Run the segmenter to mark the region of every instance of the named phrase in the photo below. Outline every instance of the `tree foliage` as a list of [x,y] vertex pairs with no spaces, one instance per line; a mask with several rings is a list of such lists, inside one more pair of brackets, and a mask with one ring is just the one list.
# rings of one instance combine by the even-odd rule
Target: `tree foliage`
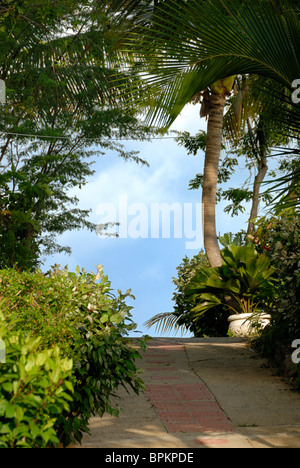
[[256,340],[254,344],[264,357],[268,358],[272,365],[277,367],[282,375],[290,379],[299,391],[300,387],[300,371],[299,364],[293,364],[291,357],[293,351],[292,346],[293,341],[298,339],[300,331],[300,304],[299,300],[300,296],[300,222],[299,217],[291,210],[287,210],[278,217],[270,216],[262,218],[257,226],[256,235],[258,248],[266,252],[271,262],[276,268],[276,274],[277,280],[275,284],[277,301],[272,311],[270,326],[266,328],[263,334]]
[[77,208],[77,198],[70,195],[69,189],[83,186],[93,173],[91,165],[93,158],[100,156],[107,150],[114,150],[123,158],[140,163],[146,163],[134,152],[127,151],[117,140],[122,137],[146,138],[148,129],[139,124],[134,117],[125,116],[118,104],[119,84],[116,79],[113,89],[108,83],[112,74],[122,76],[120,65],[115,59],[115,44],[118,33],[111,28],[104,2],[77,2],[70,0],[51,3],[44,2],[38,3],[23,1],[2,2],[0,9],[0,77],[6,84],[6,101],[0,108],[0,135],[1,139],[0,158],[0,230],[1,242],[0,263],[2,267],[18,264],[19,268],[31,268],[37,265],[40,252],[69,251],[69,248],[59,246],[55,241],[56,236],[67,230],[83,228],[96,229],[88,219],[89,211]]
[[189,1],[167,0],[162,2],[138,1],[116,1],[112,3],[131,8],[131,14],[136,9],[135,22],[128,22],[128,36],[124,48],[125,58],[132,51],[132,60],[127,62],[128,68],[137,67],[143,77],[143,93],[138,88],[136,96],[145,109],[149,109],[148,118],[157,122],[162,126],[169,126],[179,114],[184,106],[217,80],[234,75],[256,74],[268,80],[267,87],[275,93],[287,98],[289,103],[289,111],[294,112],[299,124],[299,113],[297,107],[291,102],[292,82],[300,73],[299,54],[299,24],[298,9],[294,10],[289,2],[273,2],[258,0],[251,2],[232,0]]

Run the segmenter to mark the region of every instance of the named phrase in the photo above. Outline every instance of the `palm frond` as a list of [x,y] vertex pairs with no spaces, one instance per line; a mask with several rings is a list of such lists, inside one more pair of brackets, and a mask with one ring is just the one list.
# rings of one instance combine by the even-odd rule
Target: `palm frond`
[[148,112],[148,120],[169,127],[181,111],[184,105],[191,100],[193,96],[219,79],[236,74],[258,74],[279,83],[292,94],[292,81],[300,75],[299,42],[300,29],[298,16],[286,2],[281,2],[281,9],[273,6],[273,2],[263,2],[256,0],[249,2],[219,0],[209,1],[190,0],[186,2],[175,0],[167,0],[159,3],[153,14],[151,27],[136,29],[126,47],[126,52],[133,51],[135,55],[135,62],[139,64],[146,92],[138,95],[139,102]]
[[180,330],[182,335],[188,332],[185,325],[178,325],[178,321],[180,317],[176,316],[173,312],[166,312],[165,313],[161,313],[154,316],[145,322],[144,324],[147,328],[151,328],[151,327],[156,325],[156,331],[163,333],[170,333],[173,329],[176,335]]
[[[133,72],[125,76],[115,49],[115,45],[119,32],[109,25],[110,16],[106,16],[106,7],[99,2],[93,1],[79,5],[74,2],[64,2],[59,0],[56,4],[54,12],[46,13],[41,19],[39,15],[43,9],[38,4],[32,6],[32,11],[17,13],[12,10],[9,15],[0,14],[0,78],[5,80],[8,91],[7,100],[13,108],[36,106],[36,118],[40,118],[44,102],[52,100],[52,113],[67,109],[78,113],[78,106],[90,114],[95,106],[110,108],[118,106],[118,94],[130,83],[133,87]],[[111,76],[116,74],[117,69],[119,78],[112,80]],[[9,23],[14,19],[14,27]],[[58,17],[55,17],[57,7]]]
[[273,193],[274,194],[272,201],[268,206],[268,211],[276,211],[278,213],[287,209],[299,210],[300,202],[300,152],[299,148],[274,148],[274,156],[278,156],[282,157],[285,156],[297,158],[294,170],[282,175],[281,177],[277,177],[275,182],[271,180],[264,181],[264,185],[267,187],[264,193]]

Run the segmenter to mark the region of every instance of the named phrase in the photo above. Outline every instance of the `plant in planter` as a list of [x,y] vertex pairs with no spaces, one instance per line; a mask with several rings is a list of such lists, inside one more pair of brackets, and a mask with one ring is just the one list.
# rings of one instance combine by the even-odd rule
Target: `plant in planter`
[[[274,277],[275,269],[271,266],[268,258],[263,254],[259,254],[251,244],[241,246],[237,245],[226,246],[222,252],[223,263],[222,266],[215,268],[203,268],[198,271],[186,289],[186,294],[190,296],[192,301],[198,303],[192,310],[195,320],[203,314],[211,310],[221,307],[229,314],[237,314],[243,319],[251,317],[257,319],[258,315],[266,312],[271,309],[274,298]],[[241,314],[251,314],[246,316],[242,317]],[[229,321],[236,321],[230,317]]]
[[205,252],[202,250],[191,258],[184,257],[181,264],[177,268],[177,277],[173,277],[173,284],[177,287],[173,295],[174,309],[172,312],[164,312],[156,314],[145,322],[145,326],[149,328],[155,326],[157,332],[168,334],[172,329],[175,333],[179,332],[183,335],[187,332],[191,333],[196,337],[207,337],[226,336],[228,328],[227,316],[220,307],[210,311],[212,313],[201,316],[194,322],[192,309],[196,304],[185,293],[187,287],[197,272],[204,268],[209,267],[209,263],[206,256]]
[[[270,311],[274,298],[274,275],[275,269],[271,267],[269,260],[266,255],[258,253],[252,244],[242,245],[239,239],[233,240],[228,236],[219,239],[224,247],[222,251],[223,266],[215,268],[210,268],[203,251],[190,260],[186,258],[178,268],[178,278],[173,280],[177,290],[173,298],[175,302],[174,311],[157,314],[144,324],[150,328],[154,325],[162,332],[167,332],[173,329],[184,332],[188,330],[196,336],[225,336],[228,331],[228,318],[236,324],[238,318],[245,322],[242,314],[251,314],[251,323],[261,326],[265,326],[265,320],[269,318],[260,314]],[[245,325],[249,328],[250,321],[248,319]]]
[[237,302],[241,302],[241,304],[242,310],[246,310],[246,312],[240,313],[234,313],[228,317],[229,327],[229,334],[241,336],[248,336],[252,335],[256,333],[270,323],[271,315],[264,312],[260,307],[260,306],[250,299],[246,300],[241,300],[238,298],[236,298]]

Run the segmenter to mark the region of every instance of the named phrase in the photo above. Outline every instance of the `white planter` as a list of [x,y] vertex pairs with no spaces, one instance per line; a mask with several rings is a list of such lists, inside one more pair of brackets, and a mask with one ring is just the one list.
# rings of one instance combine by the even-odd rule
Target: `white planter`
[[257,327],[263,328],[270,323],[271,316],[267,314],[262,313],[258,315],[259,314],[244,313],[246,314],[237,314],[229,316],[228,320],[229,324],[229,330],[231,334],[238,336],[246,337],[255,334]]

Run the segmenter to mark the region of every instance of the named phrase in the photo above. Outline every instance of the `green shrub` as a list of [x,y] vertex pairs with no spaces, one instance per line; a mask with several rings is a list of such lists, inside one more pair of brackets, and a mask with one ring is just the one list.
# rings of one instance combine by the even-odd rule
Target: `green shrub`
[[[275,285],[277,299],[272,312],[271,323],[256,342],[256,346],[264,356],[270,359],[279,368],[281,372],[285,373],[287,369],[285,369],[286,363],[292,359],[288,357],[292,354],[293,350],[291,347],[292,343],[295,339],[300,339],[300,218],[294,213],[287,212],[276,218],[262,220],[255,236],[259,242],[259,247],[262,251],[266,252],[272,265],[276,268],[277,281]],[[290,377],[294,376],[297,381],[299,387],[300,366],[294,365],[289,369]]]
[[[45,348],[58,345],[63,355],[73,359],[74,364],[73,369],[74,398],[70,405],[70,411],[63,411],[56,423],[56,429],[59,438],[65,446],[75,440],[80,441],[84,432],[88,432],[88,426],[90,415],[108,413],[118,416],[119,406],[111,403],[111,399],[119,385],[129,386],[137,393],[144,387],[136,365],[136,359],[141,358],[138,350],[127,337],[129,331],[136,327],[131,318],[130,308],[125,301],[127,297],[132,297],[130,292],[113,294],[110,283],[99,266],[96,274],[86,272],[77,268],[75,273],[56,267],[46,275],[40,272],[32,273],[25,272],[19,273],[14,270],[0,270],[0,306],[6,316],[15,321],[18,329],[29,335],[41,338],[40,347]],[[145,347],[145,340],[138,340],[140,347]]]
[[59,441],[55,427],[60,414],[64,411],[68,412],[72,401],[73,387],[71,382],[72,368],[72,360],[67,358],[61,358],[59,348],[40,350],[40,338],[31,338],[20,332],[10,333],[5,324],[4,319],[0,317],[0,337],[5,343],[6,352],[5,363],[0,363],[0,448],[44,448],[50,445],[57,445]]
[[267,252],[269,258],[272,264],[277,270],[278,281],[276,287],[278,292],[277,309],[278,313],[283,315],[287,314],[291,327],[292,333],[296,332],[300,334],[300,219],[298,215],[285,213],[280,218],[276,218],[269,220],[265,220],[258,232],[260,243],[260,248]]

